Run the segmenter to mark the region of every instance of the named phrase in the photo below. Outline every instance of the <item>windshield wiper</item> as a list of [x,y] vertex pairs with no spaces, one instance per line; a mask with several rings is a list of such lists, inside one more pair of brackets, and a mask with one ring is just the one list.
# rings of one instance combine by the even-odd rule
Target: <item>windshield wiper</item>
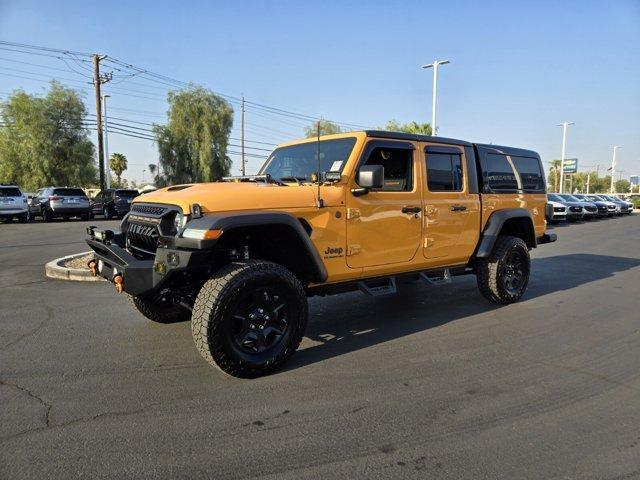
[[306,179],[306,177],[290,176],[283,176],[285,177],[280,177],[279,181],[282,182],[288,182],[295,181],[298,185],[302,185],[303,183]]
[[269,174],[262,175],[255,175],[235,176],[231,176],[223,177],[222,180],[224,182],[258,182],[271,183],[280,185],[284,185],[282,182],[275,179]]

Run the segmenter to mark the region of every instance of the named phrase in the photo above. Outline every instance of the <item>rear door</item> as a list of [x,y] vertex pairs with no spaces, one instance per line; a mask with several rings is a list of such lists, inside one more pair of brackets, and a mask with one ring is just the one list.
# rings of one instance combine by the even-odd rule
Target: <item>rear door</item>
[[[470,149],[465,153],[465,148],[457,145],[428,144],[423,147],[424,158],[425,180],[422,185],[424,202],[424,227],[423,254],[425,258],[434,260],[433,264],[442,264],[453,265],[459,263],[465,263],[474,251],[479,234],[480,220],[480,205],[476,182],[470,182],[470,174],[475,177],[475,158],[465,158]],[[470,169],[470,163],[474,168]]]
[[[359,165],[382,165],[384,169],[384,183],[383,188],[372,190],[360,197],[347,193],[347,265],[352,268],[363,268],[407,263],[413,259],[420,246],[421,232],[421,187],[418,183],[418,157],[415,152],[416,144],[412,142],[381,140],[369,140],[364,147]],[[358,188],[356,176],[354,187]]]
[[18,209],[23,208],[24,205],[22,193],[19,188],[15,187],[6,187],[0,186],[0,210],[11,211]]

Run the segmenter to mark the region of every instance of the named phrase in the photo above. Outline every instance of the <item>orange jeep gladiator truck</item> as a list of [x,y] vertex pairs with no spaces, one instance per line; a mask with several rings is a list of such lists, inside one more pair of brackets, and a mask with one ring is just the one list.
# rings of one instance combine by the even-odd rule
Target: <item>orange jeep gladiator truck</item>
[[420,280],[430,283],[446,283],[455,275],[475,274],[480,292],[491,302],[506,304],[519,300],[527,287],[530,271],[530,249],[556,240],[556,235],[545,233],[546,190],[541,158],[534,151],[437,137],[381,131],[361,131],[296,141],[277,146],[256,176],[229,177],[220,182],[170,186],[136,198],[117,232],[89,227],[87,242],[96,254],[88,267],[128,294],[134,307],[148,319],[162,323],[190,320],[196,347],[208,362],[233,376],[256,377],[275,370],[294,354],[304,334],[308,315],[307,296],[334,294],[357,289],[369,295],[393,294],[402,282]]

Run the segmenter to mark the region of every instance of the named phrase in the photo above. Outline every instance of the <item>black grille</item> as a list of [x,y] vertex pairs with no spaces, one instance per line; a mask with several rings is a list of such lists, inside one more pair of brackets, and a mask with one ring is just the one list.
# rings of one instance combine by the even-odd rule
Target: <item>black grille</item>
[[134,204],[131,209],[131,211],[153,215],[161,215],[168,209],[165,207],[148,205],[144,205]]
[[159,233],[156,226],[139,224],[133,223],[129,223],[127,229],[127,243],[129,248],[143,254],[151,255],[155,255],[158,243]]
[[580,212],[582,211],[582,207],[572,206],[571,205],[570,210],[573,212]]
[[595,206],[587,206],[583,207],[588,211],[591,212],[595,212],[597,210]]

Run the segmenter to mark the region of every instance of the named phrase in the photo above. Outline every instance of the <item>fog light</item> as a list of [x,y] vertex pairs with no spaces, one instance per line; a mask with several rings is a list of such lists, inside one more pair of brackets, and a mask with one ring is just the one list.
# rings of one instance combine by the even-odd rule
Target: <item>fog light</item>
[[169,252],[167,255],[167,263],[172,266],[178,266],[180,262],[179,254],[176,252]]

